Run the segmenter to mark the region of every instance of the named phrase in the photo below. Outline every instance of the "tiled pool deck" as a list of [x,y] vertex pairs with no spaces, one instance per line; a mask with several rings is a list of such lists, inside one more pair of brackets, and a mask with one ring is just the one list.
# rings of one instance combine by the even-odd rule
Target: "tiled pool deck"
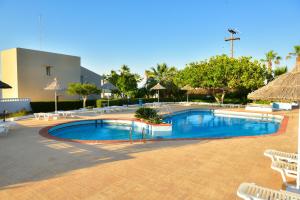
[[[41,128],[52,124],[66,122],[70,120],[47,121],[30,119],[18,121],[18,126],[12,128],[8,137],[0,137],[0,199],[77,199],[190,199],[237,199],[236,190],[241,182],[254,182],[260,185],[276,189],[282,189],[282,183],[280,174],[270,169],[271,160],[263,156],[264,150],[270,148],[286,151],[296,152],[297,143],[297,128],[298,110],[284,113],[289,117],[285,133],[275,135],[251,138],[238,138],[215,140],[194,140],[153,142],[129,144],[125,143],[119,144],[84,144],[52,140],[41,136],[38,133]],[[129,118],[133,116],[132,112],[125,112],[118,114],[114,113],[97,116],[87,116],[81,118],[101,118],[106,117]],[[174,110],[186,108],[177,106]],[[275,112],[281,114],[285,112]]]

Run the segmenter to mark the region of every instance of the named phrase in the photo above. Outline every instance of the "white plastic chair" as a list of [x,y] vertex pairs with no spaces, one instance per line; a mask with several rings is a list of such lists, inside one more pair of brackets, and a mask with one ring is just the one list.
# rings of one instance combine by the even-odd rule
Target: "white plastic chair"
[[255,185],[254,183],[242,183],[239,187],[237,191],[237,195],[241,198],[245,200],[300,200],[300,195],[298,194],[286,191],[280,190],[279,191]]
[[93,111],[97,113],[104,114],[105,112],[105,108],[93,108]]
[[272,162],[277,161],[279,160],[288,162],[293,163],[297,163],[298,157],[299,156],[295,153],[291,153],[279,151],[271,149],[267,149],[264,153],[264,155],[271,158]]
[[271,168],[275,170],[276,171],[280,172],[280,173],[282,177],[283,182],[286,186],[290,186],[289,185],[287,182],[287,177],[293,178],[297,178],[297,164],[295,163],[290,163],[283,161],[276,161],[272,162]]

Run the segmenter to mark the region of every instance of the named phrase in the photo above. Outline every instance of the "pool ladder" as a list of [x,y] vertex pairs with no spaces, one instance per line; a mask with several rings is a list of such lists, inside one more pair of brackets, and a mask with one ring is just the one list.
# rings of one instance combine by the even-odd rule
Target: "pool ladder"
[[131,145],[133,143],[132,136],[132,130],[133,130],[131,126],[129,133],[129,140]]
[[[143,141],[143,143],[146,143],[145,129],[143,126],[142,132],[142,136],[141,141]],[[133,128],[131,127],[129,131],[129,139],[131,145],[133,142],[132,136]]]
[[146,143],[145,128],[143,126],[142,131],[142,139],[143,143]]

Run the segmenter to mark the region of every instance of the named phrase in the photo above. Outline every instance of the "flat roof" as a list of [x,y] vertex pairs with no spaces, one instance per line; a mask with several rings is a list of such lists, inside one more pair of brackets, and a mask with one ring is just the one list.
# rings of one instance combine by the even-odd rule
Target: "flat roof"
[[76,57],[81,58],[80,56],[76,56],[62,53],[52,52],[39,50],[24,48],[17,47],[15,48],[5,49],[1,50],[1,52],[4,51],[13,50],[11,49],[15,49],[19,50],[17,49],[23,50],[37,52],[43,53],[54,54],[66,56]]

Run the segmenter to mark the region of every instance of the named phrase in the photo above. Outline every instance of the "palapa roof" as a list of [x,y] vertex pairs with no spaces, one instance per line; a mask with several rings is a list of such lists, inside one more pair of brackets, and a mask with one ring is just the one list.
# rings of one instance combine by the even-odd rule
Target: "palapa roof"
[[280,101],[300,101],[300,65],[297,65],[292,71],[279,76],[279,77],[272,81],[266,85],[251,93],[248,96],[249,99],[258,100]]
[[0,89],[8,89],[13,88],[11,86],[6,83],[5,83],[1,81],[0,82]]
[[151,90],[162,90],[167,88],[164,87],[159,83],[158,82],[155,86],[150,89]]
[[43,89],[47,90],[63,90],[63,89],[60,84],[58,80],[55,78],[54,79],[52,83],[51,81],[51,83],[47,85],[48,86]]
[[180,89],[183,90],[190,91],[195,89],[189,85],[186,85]]

